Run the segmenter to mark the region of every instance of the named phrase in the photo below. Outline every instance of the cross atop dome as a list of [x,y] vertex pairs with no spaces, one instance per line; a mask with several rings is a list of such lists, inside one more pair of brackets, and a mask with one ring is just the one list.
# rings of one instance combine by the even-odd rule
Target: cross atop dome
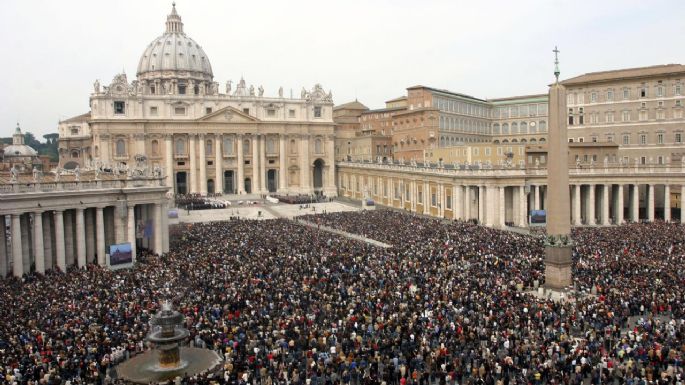
[[175,6],[176,2],[172,2],[172,9],[171,13],[167,16],[166,27],[166,33],[183,33],[183,24],[180,17],[177,12]]

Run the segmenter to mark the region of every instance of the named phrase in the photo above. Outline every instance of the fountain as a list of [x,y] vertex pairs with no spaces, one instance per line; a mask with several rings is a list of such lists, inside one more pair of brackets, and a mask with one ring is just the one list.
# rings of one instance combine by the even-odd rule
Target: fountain
[[153,349],[133,357],[117,366],[116,371],[119,378],[129,382],[146,384],[165,381],[178,377],[191,376],[213,370],[222,364],[222,358],[213,350],[182,346],[183,342],[189,337],[189,331],[183,327],[184,315],[174,310],[169,302],[164,302],[159,312],[153,316],[150,322],[150,331],[146,339],[153,345]]

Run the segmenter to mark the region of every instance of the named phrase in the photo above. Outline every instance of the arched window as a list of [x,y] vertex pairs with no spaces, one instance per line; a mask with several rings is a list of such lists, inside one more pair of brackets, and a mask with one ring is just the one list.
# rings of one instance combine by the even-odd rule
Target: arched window
[[539,142],[542,143],[546,142],[546,139],[545,138],[541,138],[540,137]]
[[528,132],[528,126],[527,122],[521,122],[520,125],[520,130],[519,130],[521,134],[527,134]]
[[518,124],[517,122],[513,122],[511,126],[511,130],[512,134],[518,134]]
[[530,133],[536,133],[538,128],[537,129],[537,125],[536,122],[531,122],[530,127]]
[[323,146],[322,141],[320,138],[316,138],[315,141],[314,152],[317,154],[322,154],[323,152]]
[[500,125],[497,123],[496,122],[493,126],[493,134],[500,134]]
[[212,155],[213,153],[213,140],[211,139],[209,139],[205,141],[205,147],[206,155]]
[[524,138],[525,139],[521,139],[521,143],[527,143],[527,140]]
[[251,148],[250,144],[250,140],[249,139],[245,139],[243,142],[243,154],[247,154],[246,155],[251,153],[250,148]]
[[509,134],[509,127],[508,123],[503,123],[502,126],[502,134]]
[[223,142],[223,151],[224,155],[229,156],[233,155],[234,150],[233,147],[233,139],[229,137],[224,137]]
[[116,145],[115,152],[117,156],[125,156],[126,154],[126,144],[124,140],[125,139],[119,139],[116,141]]
[[539,122],[539,131],[541,132],[545,132],[547,131],[546,122],[547,121],[543,121],[545,120]]
[[277,152],[276,151],[275,147],[276,143],[275,139],[273,137],[269,137],[267,140],[266,145],[266,152],[269,154],[274,154]]
[[151,145],[151,149],[152,155],[159,155],[159,142],[156,140],[152,140]]
[[530,139],[530,143],[537,143],[537,140],[535,138],[531,138],[533,139]]
[[185,141],[182,139],[178,139],[176,142],[175,154],[180,155],[184,155],[186,154],[185,147]]
[[446,137],[442,136],[440,138],[440,146],[443,147],[445,146],[445,138]]
[[501,142],[504,143],[509,143],[509,140],[507,139],[505,139]]
[[77,150],[72,150],[71,153],[71,158],[79,158],[79,151]]

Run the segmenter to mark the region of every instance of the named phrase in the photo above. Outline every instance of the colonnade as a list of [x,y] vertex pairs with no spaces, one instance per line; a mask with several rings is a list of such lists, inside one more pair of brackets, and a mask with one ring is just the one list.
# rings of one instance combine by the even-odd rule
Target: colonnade
[[133,262],[136,261],[136,247],[141,246],[160,254],[169,250],[167,206],[165,200],[147,203],[121,201],[111,204],[70,208],[51,208],[47,205],[38,204],[36,210],[11,212],[0,216],[0,223],[5,225],[5,231],[0,231],[0,276],[4,277],[10,274],[18,277],[31,272],[44,273],[48,270],[57,269],[63,272],[73,265],[81,268],[90,263],[94,263],[103,266],[107,265],[106,255],[110,245],[131,242]]

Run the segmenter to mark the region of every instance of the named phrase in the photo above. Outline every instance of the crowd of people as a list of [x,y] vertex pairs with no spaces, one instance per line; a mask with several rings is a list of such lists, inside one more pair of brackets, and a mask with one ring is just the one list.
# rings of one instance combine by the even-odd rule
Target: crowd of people
[[282,219],[188,224],[178,231],[168,255],[142,254],[136,267],[126,271],[108,271],[98,267],[0,281],[0,369],[7,383],[28,384],[92,383],[117,382],[113,364],[147,348],[144,340],[151,315],[159,309],[160,300],[169,299],[185,316],[192,343],[219,351],[226,361],[218,372],[184,379],[184,383],[323,385],[398,384],[402,385],[623,383],[628,384],[682,384],[685,345],[683,247],[684,229],[681,225],[661,223],[575,230],[574,260],[575,293],[560,302],[524,291],[544,282],[543,237],[500,231],[460,222],[450,222],[384,210],[316,215],[316,222],[393,245],[385,249]]
[[181,208],[187,210],[202,210],[209,209],[226,208],[230,206],[230,202],[221,199],[221,194],[210,194],[206,195],[196,194],[176,194],[174,197],[175,207]]

